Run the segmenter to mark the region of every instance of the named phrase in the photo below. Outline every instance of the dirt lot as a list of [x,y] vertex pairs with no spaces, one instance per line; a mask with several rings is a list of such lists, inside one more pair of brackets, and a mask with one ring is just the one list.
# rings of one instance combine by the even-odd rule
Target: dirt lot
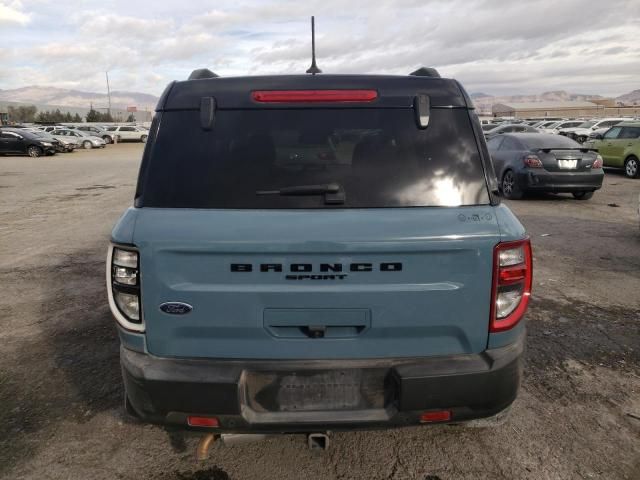
[[534,297],[528,317],[528,350],[523,387],[508,424],[489,430],[441,427],[333,434],[331,450],[319,455],[308,452],[302,437],[288,436],[241,447],[214,446],[210,460],[198,465],[193,458],[197,437],[129,421],[123,413],[116,330],[109,315],[104,286],[104,261],[110,229],[124,208],[130,204],[142,149],[140,144],[120,144],[101,151],[83,151],[41,159],[0,157],[0,377],[0,477],[10,479],[114,479],[191,480],[258,479],[512,479],[640,479],[640,234],[636,212],[640,182],[609,171],[603,189],[589,201],[577,201],[569,197],[546,196],[510,204],[533,238],[535,263]]

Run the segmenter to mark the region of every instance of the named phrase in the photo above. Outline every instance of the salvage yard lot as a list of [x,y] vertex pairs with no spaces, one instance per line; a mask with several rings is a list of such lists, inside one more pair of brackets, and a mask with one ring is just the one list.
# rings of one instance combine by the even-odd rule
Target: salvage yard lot
[[110,317],[104,284],[104,263],[110,228],[132,199],[142,146],[138,144],[117,144],[100,151],[80,151],[48,158],[0,157],[0,381],[0,479],[152,479],[157,480],[290,479],[532,479],[579,478],[640,479],[640,234],[637,211],[640,180],[626,179],[621,172],[607,171],[603,188],[589,201],[577,201],[569,196],[546,195],[509,204],[531,235],[534,251],[534,295],[528,315],[527,353],[523,387],[507,424],[488,430],[441,426],[372,432],[333,433],[330,450],[320,455],[310,453],[302,437],[288,436],[245,446],[230,447],[214,446],[209,460],[197,465],[194,455],[197,436],[133,422],[123,414],[116,329]]

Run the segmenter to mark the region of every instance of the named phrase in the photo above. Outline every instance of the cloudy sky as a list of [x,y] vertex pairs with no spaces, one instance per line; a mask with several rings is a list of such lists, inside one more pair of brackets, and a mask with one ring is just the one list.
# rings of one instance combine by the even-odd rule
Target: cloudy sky
[[183,1],[0,0],[0,90],[31,85],[47,85],[93,91],[105,91],[104,71],[109,70],[112,89],[159,94],[170,80],[186,78],[192,69],[206,66],[221,75],[304,73],[310,62],[309,15],[316,15],[318,63],[325,73],[394,73],[405,74],[422,65],[437,67],[443,75],[460,79],[469,91],[493,94],[532,93],[562,89],[577,93],[618,95],[640,87],[640,0],[388,0],[290,0]]

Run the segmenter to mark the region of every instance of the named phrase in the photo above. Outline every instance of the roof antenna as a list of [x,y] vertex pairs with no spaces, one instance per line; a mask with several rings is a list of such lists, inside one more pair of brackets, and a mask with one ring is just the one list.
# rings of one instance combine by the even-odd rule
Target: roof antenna
[[322,71],[318,68],[316,64],[315,49],[315,25],[314,16],[311,17],[312,40],[312,64],[306,72],[314,75],[318,73],[322,73]]

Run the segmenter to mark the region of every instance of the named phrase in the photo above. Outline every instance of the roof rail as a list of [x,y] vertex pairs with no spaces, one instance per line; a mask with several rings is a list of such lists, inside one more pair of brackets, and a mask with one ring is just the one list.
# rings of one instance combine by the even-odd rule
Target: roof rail
[[195,70],[189,75],[188,80],[206,79],[211,78],[216,78],[219,76],[210,70],[205,68],[201,68],[203,69],[197,69]]
[[411,76],[423,76],[428,77],[439,78],[441,77],[439,73],[435,68],[427,67],[422,67],[414,71],[409,74]]

